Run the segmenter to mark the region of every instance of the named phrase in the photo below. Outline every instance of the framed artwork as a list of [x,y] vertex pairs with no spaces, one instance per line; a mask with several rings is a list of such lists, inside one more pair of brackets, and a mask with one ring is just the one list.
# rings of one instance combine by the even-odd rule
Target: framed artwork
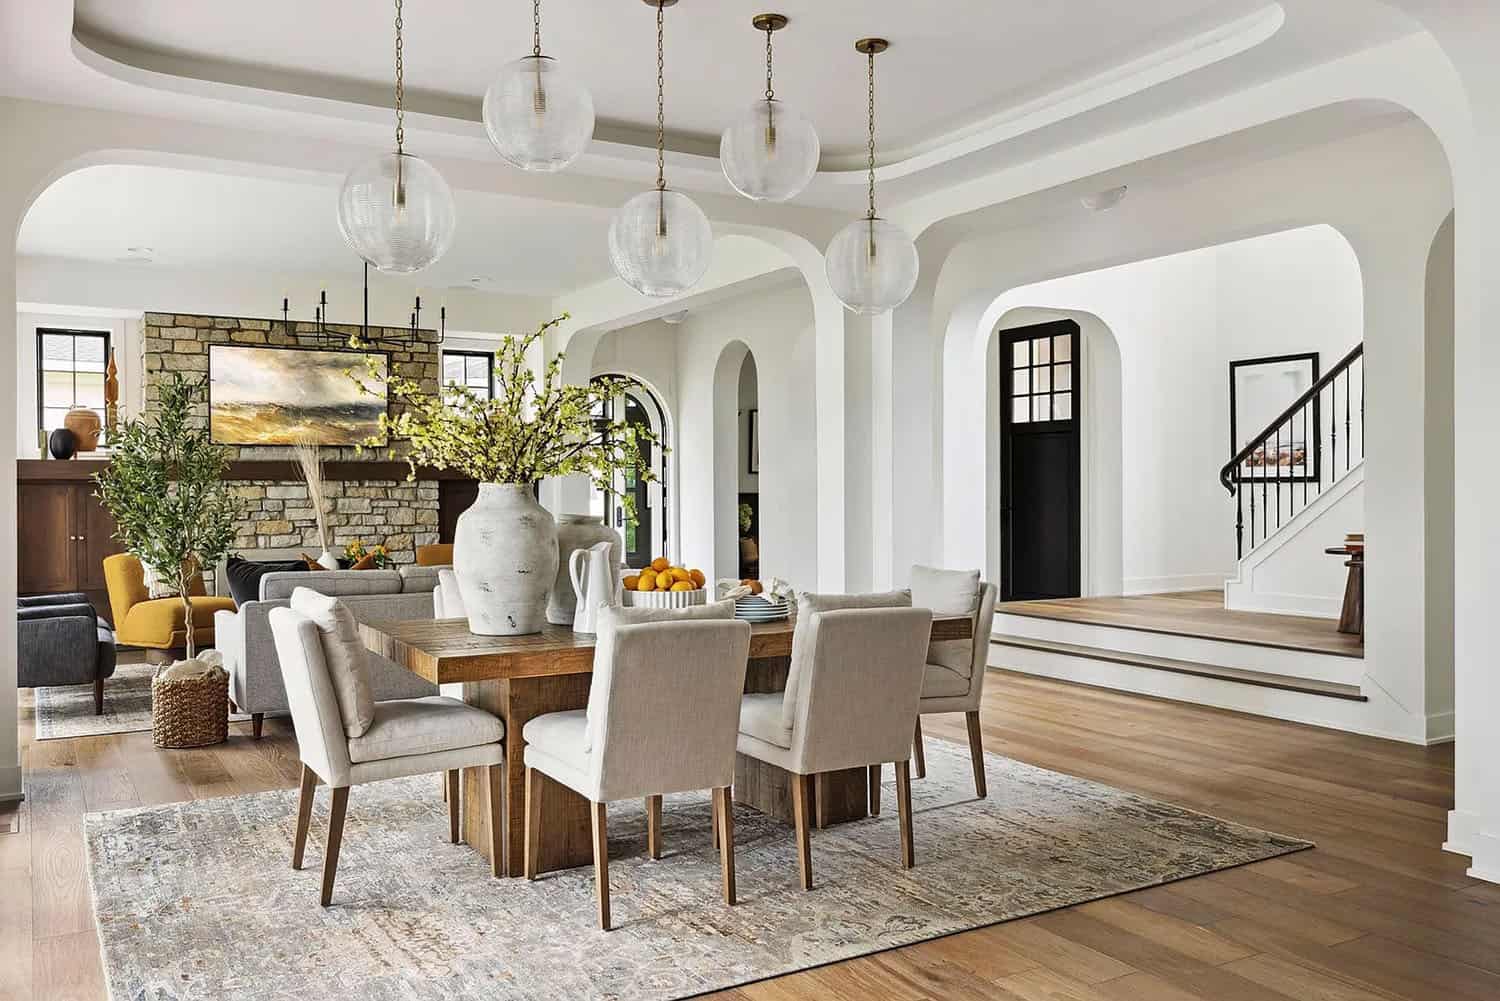
[[1321,443],[1321,406],[1317,397],[1281,426],[1281,435],[1261,440],[1274,421],[1315,384],[1320,376],[1317,352],[1238,360],[1230,362],[1230,415],[1231,455],[1237,455],[1254,441],[1256,445],[1240,466],[1241,481],[1318,482],[1320,475]]
[[748,461],[748,474],[759,474],[759,450],[758,409],[749,409],[748,414],[748,443],[747,447]]
[[385,397],[365,394],[348,372],[364,373],[367,357],[374,357],[382,380],[389,374],[388,354],[308,348],[214,344],[209,347],[209,420],[212,440],[219,444],[254,446],[291,445],[300,442],[330,446],[358,444],[380,434],[380,416],[388,411]]

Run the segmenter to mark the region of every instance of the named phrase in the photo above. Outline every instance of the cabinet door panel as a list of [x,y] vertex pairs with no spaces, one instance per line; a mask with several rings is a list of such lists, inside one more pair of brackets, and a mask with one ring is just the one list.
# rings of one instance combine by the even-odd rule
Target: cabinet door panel
[[77,544],[78,565],[77,574],[81,589],[87,591],[105,590],[106,585],[101,564],[105,557],[124,551],[124,547],[114,539],[116,522],[99,500],[92,496],[92,485],[76,486],[77,519],[75,523],[80,527],[81,540]]
[[18,484],[18,540],[17,549],[18,571],[18,589],[22,594],[66,592],[78,589],[76,574],[75,486],[68,484]]

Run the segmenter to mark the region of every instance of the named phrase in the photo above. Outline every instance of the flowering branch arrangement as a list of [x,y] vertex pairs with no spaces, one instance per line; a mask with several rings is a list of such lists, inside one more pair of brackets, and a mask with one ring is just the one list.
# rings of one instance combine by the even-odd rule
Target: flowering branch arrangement
[[597,489],[617,493],[628,514],[634,518],[633,497],[619,488],[618,479],[630,471],[643,481],[655,481],[648,459],[649,446],[662,447],[654,432],[613,417],[619,397],[640,383],[622,376],[599,376],[586,385],[566,384],[561,375],[564,353],[555,354],[538,376],[527,366],[527,356],[551,330],[569,318],[565,312],[526,336],[504,338],[495,353],[493,398],[479,398],[467,387],[452,381],[433,394],[414,379],[382,375],[380,358],[370,357],[363,375],[353,375],[367,394],[399,400],[404,408],[393,417],[382,413],[379,431],[361,447],[378,447],[385,436],[408,442],[406,457],[414,480],[418,466],[457,470],[483,483],[531,484],[549,477],[585,475]]

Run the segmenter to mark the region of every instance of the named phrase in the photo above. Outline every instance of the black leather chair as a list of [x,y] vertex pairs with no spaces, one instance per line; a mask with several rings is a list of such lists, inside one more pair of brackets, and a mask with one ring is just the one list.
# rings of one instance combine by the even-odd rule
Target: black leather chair
[[68,685],[94,684],[96,714],[103,714],[103,681],[113,675],[116,665],[115,635],[108,623],[101,621],[86,596],[80,592],[19,598],[18,603],[18,687],[27,688]]

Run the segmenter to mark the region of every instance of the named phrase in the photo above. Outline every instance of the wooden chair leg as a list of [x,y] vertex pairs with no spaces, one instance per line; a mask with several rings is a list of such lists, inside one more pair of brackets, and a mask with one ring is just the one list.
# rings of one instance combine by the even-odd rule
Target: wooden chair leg
[[447,791],[446,799],[448,807],[450,832],[450,842],[457,845],[460,840],[460,773],[458,769],[448,769],[445,776]]
[[734,848],[733,791],[728,787],[713,789],[715,815],[720,819],[718,825],[722,833],[720,844],[722,893],[726,904],[731,906],[736,903],[736,881]]
[[979,799],[987,798],[986,771],[979,712],[971,711],[966,713],[967,726],[976,794]]
[[718,810],[711,806],[711,816],[712,838],[713,846],[714,850],[718,850],[721,842],[720,833],[720,819]]
[[799,872],[801,885],[804,890],[811,890],[813,885],[810,846],[808,807],[809,776],[793,773],[793,804],[795,827],[798,849]]
[[251,717],[253,739],[258,740],[262,738],[263,729],[264,713],[254,713]]
[[661,830],[663,797],[659,795],[646,796],[647,823],[648,827],[647,836],[648,857],[654,860],[659,860],[662,854],[661,841]]
[[539,871],[539,865],[542,807],[542,796],[541,779],[532,767],[525,770],[524,872],[528,880],[535,880]]
[[439,776],[443,802],[448,802],[448,779],[446,773],[444,773]]
[[333,789],[328,834],[325,851],[322,887],[320,902],[322,906],[330,906],[341,844],[349,791],[348,786]]
[[606,803],[592,803],[593,848],[598,914],[601,929],[607,931],[611,929],[608,871],[607,808]]
[[915,766],[915,776],[920,779],[925,778],[926,774],[925,757],[921,724],[919,715],[915,724],[913,746],[913,758]]
[[914,846],[912,828],[912,816],[910,782],[910,773],[908,762],[896,762],[897,796],[901,846],[901,863],[903,868],[909,869],[914,866]]
[[94,693],[95,715],[102,715],[104,711],[104,678],[96,678],[93,683]]
[[315,788],[318,780],[315,772],[303,763],[301,774],[296,825],[292,858],[292,869],[297,870],[302,869],[307,838],[315,796]]
[[871,816],[879,816],[881,811],[881,798],[882,764],[873,764],[868,767],[868,811]]
[[499,878],[502,874],[503,859],[502,838],[503,829],[502,790],[504,782],[504,765],[491,765],[486,767],[486,776],[488,783],[488,827],[490,856],[492,877]]

